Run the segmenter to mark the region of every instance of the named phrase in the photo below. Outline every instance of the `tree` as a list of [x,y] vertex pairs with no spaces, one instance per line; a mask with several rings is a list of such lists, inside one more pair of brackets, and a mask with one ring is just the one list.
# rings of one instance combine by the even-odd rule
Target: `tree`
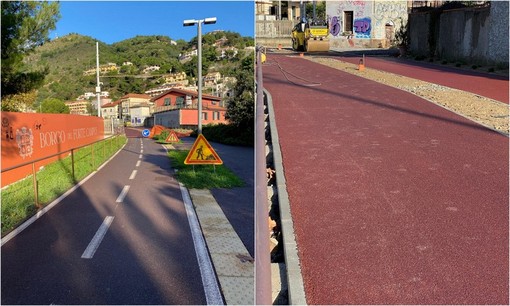
[[[316,4],[316,16],[318,20],[326,20],[326,5],[325,1],[314,1]],[[313,3],[307,3],[306,6],[306,16],[307,20],[312,20],[313,18]]]
[[227,99],[227,107],[226,118],[234,125],[242,129],[249,129],[253,130],[254,120],[254,68],[254,58],[253,53],[241,61],[241,68],[236,76],[237,81],[234,87],[234,95]]
[[61,100],[54,98],[47,98],[41,102],[40,108],[40,112],[43,113],[54,113],[69,114],[70,110],[68,106]]
[[97,108],[96,105],[92,105],[94,104],[90,101],[89,100],[86,106],[88,114],[92,116],[97,116],[98,114]]
[[[48,68],[37,71],[31,71],[23,65],[23,58],[32,52],[38,46],[48,41],[49,30],[55,29],[56,21],[60,18],[58,2],[26,1],[1,1],[1,75],[1,88],[2,96],[7,98],[16,99],[13,95],[22,95],[30,92],[42,86],[45,76],[48,72]],[[8,106],[2,105],[2,110]],[[24,101],[24,103],[30,103],[30,101]]]

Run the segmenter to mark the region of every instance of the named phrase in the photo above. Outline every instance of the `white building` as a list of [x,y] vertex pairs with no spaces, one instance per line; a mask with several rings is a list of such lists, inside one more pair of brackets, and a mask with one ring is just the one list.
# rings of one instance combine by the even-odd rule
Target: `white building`
[[389,47],[391,42],[394,38],[394,34],[399,28],[402,22],[406,22],[407,18],[408,1],[392,1],[378,0],[368,1],[326,1],[326,12],[329,21],[330,35],[330,48],[384,48]]

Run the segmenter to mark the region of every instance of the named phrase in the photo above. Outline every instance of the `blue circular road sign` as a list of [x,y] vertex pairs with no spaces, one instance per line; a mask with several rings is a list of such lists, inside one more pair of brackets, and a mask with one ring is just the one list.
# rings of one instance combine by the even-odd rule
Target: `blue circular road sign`
[[148,137],[150,133],[151,132],[147,129],[144,129],[142,132],[142,136],[144,137]]

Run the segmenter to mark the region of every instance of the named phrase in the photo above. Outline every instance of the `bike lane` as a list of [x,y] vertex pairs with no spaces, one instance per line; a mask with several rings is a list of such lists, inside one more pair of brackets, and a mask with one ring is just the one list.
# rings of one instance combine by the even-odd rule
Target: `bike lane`
[[[509,80],[508,76],[497,75],[478,71],[472,71],[448,67],[437,64],[385,57],[365,57],[365,67],[388,72],[408,77],[473,93],[505,103],[509,104]],[[339,60],[358,65],[360,57],[343,57],[332,57]]]
[[[21,233],[2,246],[2,304],[205,304],[206,300],[199,267],[178,183],[171,176],[169,162],[163,148],[151,141],[138,138],[130,138],[127,145],[107,164],[91,178]],[[97,235],[107,222],[108,226],[91,257],[83,258]]]
[[269,55],[263,68],[265,89],[272,95],[287,187],[307,300],[308,304],[508,304],[508,138],[411,94],[292,56]]

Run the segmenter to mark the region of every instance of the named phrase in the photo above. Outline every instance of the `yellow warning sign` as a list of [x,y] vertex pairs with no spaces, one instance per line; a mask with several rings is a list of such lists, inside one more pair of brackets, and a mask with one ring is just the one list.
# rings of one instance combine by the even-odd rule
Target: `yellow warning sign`
[[219,165],[224,164],[220,158],[202,134],[199,134],[196,140],[188,154],[183,164],[190,164],[194,165],[199,164],[208,164]]
[[176,133],[174,132],[176,131],[170,130],[169,134],[165,140],[166,142],[171,143],[175,143],[179,142],[179,139]]

